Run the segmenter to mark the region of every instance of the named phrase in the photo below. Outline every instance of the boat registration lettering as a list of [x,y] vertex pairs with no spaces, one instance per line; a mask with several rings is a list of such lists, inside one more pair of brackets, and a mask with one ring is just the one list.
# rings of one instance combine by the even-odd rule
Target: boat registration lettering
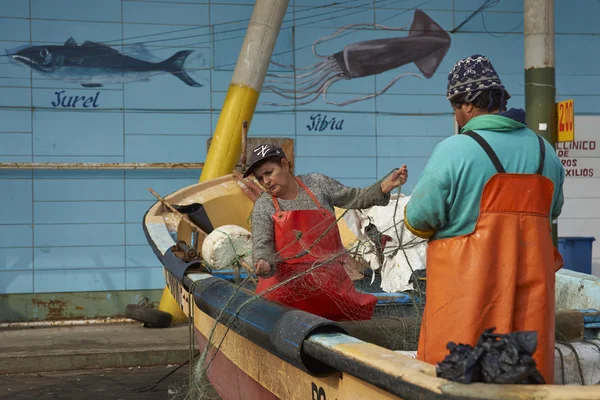
[[312,400],[326,400],[326,395],[324,390],[322,387],[318,387],[314,382],[311,383],[312,389]]

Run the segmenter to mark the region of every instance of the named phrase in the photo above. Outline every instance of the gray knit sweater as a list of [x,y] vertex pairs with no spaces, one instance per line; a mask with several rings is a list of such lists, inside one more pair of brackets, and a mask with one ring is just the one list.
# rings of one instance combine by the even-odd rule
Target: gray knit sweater
[[[303,183],[308,187],[323,206],[333,213],[335,207],[347,209],[363,209],[375,206],[384,206],[388,204],[390,199],[390,194],[384,194],[379,183],[363,189],[348,187],[333,179],[324,175],[316,173],[299,176]],[[268,193],[264,193],[255,203],[252,218],[253,261],[264,260],[273,265],[278,261],[275,253],[273,215],[275,210],[272,198]],[[304,189],[300,188],[299,196],[293,200],[278,199],[281,210],[298,210],[317,209],[316,205]]]

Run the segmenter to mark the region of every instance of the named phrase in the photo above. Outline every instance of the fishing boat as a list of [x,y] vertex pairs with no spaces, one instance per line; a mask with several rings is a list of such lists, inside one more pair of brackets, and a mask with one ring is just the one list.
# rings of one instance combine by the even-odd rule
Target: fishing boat
[[[573,310],[584,326],[584,336],[568,343],[557,344],[556,385],[503,385],[478,383],[462,384],[437,377],[435,366],[414,359],[414,349],[408,350],[396,342],[385,341],[390,331],[402,336],[402,329],[413,316],[408,310],[415,310],[414,297],[405,293],[376,293],[378,302],[373,320],[359,323],[335,322],[269,301],[255,295],[251,285],[239,286],[241,280],[249,283],[245,269],[210,271],[201,260],[202,238],[194,233],[186,215],[201,215],[199,228],[207,233],[222,226],[233,225],[248,229],[253,203],[238,175],[231,174],[186,187],[166,196],[152,206],[144,216],[143,225],[149,244],[163,265],[168,288],[193,326],[199,350],[206,351],[211,363],[205,374],[222,399],[430,399],[482,398],[491,399],[525,398],[548,399],[600,399],[600,376],[595,365],[600,363],[600,343],[598,336],[600,323],[600,281],[597,277],[566,270],[556,273],[557,310]],[[339,224],[344,236],[348,231],[341,218]]]

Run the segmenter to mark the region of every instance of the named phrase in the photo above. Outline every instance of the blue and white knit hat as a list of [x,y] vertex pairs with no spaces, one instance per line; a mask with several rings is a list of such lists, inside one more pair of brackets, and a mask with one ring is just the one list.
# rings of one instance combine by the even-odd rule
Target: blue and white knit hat
[[484,90],[496,88],[503,90],[504,98],[503,103],[511,97],[506,90],[490,61],[487,57],[479,54],[476,54],[461,60],[456,63],[448,75],[447,97],[448,101],[458,95],[467,94],[465,101],[470,102],[474,101]]

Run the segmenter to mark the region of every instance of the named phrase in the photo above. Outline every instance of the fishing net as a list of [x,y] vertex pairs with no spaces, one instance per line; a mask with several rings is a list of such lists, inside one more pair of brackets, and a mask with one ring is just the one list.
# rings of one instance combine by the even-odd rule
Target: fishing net
[[[240,231],[229,227],[217,227],[211,236],[221,235],[227,238],[221,244],[232,248],[214,252],[223,255],[219,265],[205,265],[215,274],[228,270],[235,271],[228,279],[236,285],[234,291],[224,291],[216,301],[234,312],[223,310],[215,316],[208,337],[196,336],[193,328],[194,312],[189,308],[191,349],[195,349],[197,339],[200,353],[194,355],[190,349],[190,380],[170,388],[170,399],[214,399],[219,397],[208,381],[212,373],[217,373],[215,366],[219,361],[218,351],[227,345],[228,333],[232,330],[245,337],[244,325],[239,322],[242,315],[261,315],[257,299],[268,299],[336,321],[353,337],[391,350],[413,354],[417,348],[425,298],[424,261],[426,241],[413,236],[404,226],[403,209],[409,197],[394,193],[387,207],[374,207],[363,210],[354,210],[352,204],[331,219],[318,222],[303,231],[287,231],[286,246],[277,252],[277,283],[257,293],[256,279],[241,267],[249,261],[251,249],[231,233]],[[338,230],[341,220],[357,238],[353,242],[341,248],[329,242],[341,239]],[[241,302],[239,293],[252,294]],[[193,284],[189,293],[194,292]]]

